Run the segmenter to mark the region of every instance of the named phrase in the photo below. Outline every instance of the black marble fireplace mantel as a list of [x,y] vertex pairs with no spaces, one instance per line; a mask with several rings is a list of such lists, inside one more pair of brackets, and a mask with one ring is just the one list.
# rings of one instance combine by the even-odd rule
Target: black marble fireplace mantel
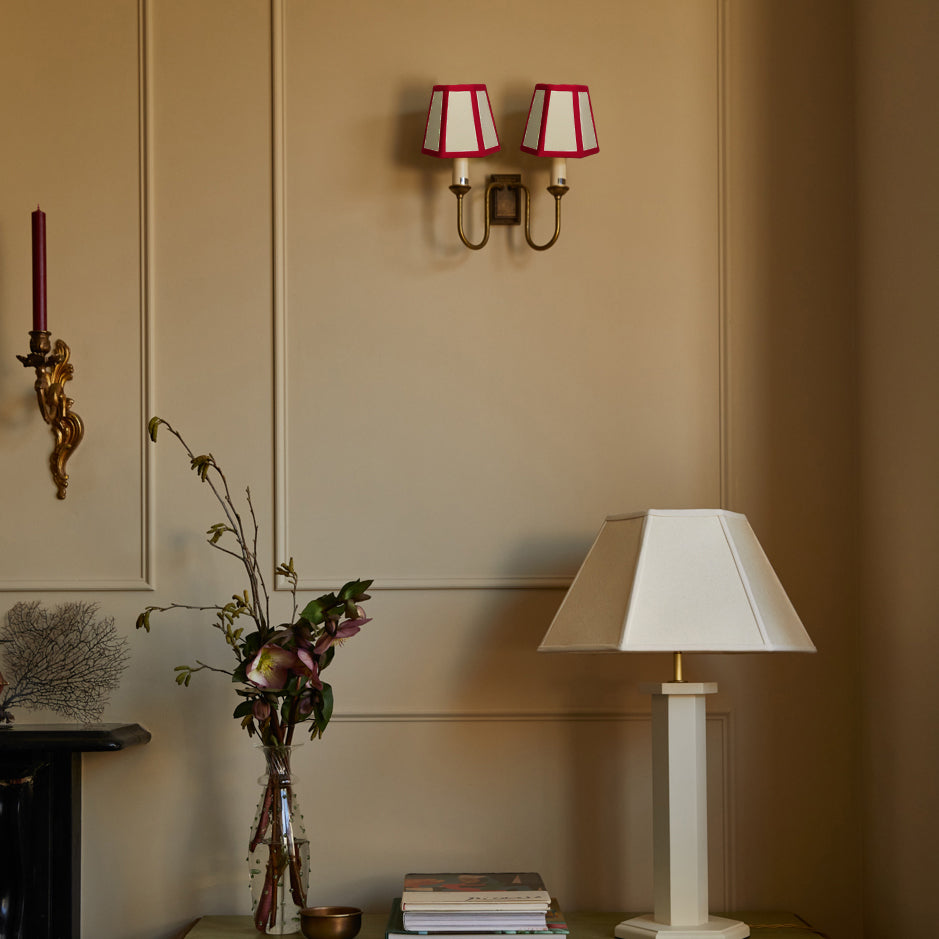
[[150,741],[151,734],[138,724],[107,723],[103,724],[11,724],[0,729],[0,873],[0,939],[78,939],[80,932],[81,797],[81,761],[83,753],[120,750]]

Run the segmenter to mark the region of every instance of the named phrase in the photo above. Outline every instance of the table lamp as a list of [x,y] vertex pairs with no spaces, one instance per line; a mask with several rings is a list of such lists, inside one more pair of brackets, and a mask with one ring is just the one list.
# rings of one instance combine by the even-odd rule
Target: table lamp
[[816,650],[744,515],[720,509],[692,510],[656,510],[607,518],[542,641],[538,651],[603,652],[668,652],[674,655],[674,679],[640,687],[652,696],[654,913],[620,922],[613,934],[621,939],[659,937],[670,939],[742,939],[750,934],[743,922],[708,915],[706,795],[705,695],[717,692],[716,682],[686,682],[682,675],[682,652],[746,652],[769,651],[812,652]]

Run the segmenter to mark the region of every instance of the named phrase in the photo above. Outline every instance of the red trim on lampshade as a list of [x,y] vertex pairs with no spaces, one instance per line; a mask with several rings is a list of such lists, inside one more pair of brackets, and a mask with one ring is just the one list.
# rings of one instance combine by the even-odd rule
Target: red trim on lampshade
[[[596,129],[588,86],[580,84],[554,84],[540,83],[535,85],[531,100],[523,138],[520,148],[523,152],[542,157],[581,158],[599,152],[598,142],[588,149],[584,145],[579,94],[586,93],[594,136],[596,140]],[[549,112],[552,93],[558,91],[571,92],[576,150],[550,150],[545,148],[545,138],[547,127],[547,116]],[[532,116],[532,110],[539,90],[544,92],[544,99],[542,107],[537,147],[526,146],[524,141],[528,134],[528,126]]]
[[[485,84],[449,84],[433,86],[431,100],[428,110],[424,139],[426,144],[427,134],[430,124],[434,96],[438,91],[442,95],[441,102],[438,149],[422,146],[422,153],[440,158],[482,157],[501,150],[498,133]],[[449,107],[450,92],[469,92],[470,96],[477,147],[469,150],[447,150],[445,146]],[[482,123],[478,95],[481,90],[484,94],[490,117],[496,144],[488,147],[484,145]]]

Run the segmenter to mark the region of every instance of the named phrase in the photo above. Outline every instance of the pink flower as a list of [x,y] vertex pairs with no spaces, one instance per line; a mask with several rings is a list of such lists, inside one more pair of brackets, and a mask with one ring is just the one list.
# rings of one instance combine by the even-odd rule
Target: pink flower
[[301,648],[296,651],[297,662],[293,666],[294,673],[306,677],[311,685],[321,690],[323,686],[319,676],[319,671],[318,664],[311,653],[306,649]]
[[298,712],[301,717],[307,717],[313,712],[314,706],[314,698],[312,692],[308,692],[299,698],[298,703]]
[[270,716],[271,710],[270,704],[262,698],[256,698],[253,704],[253,715],[258,721],[263,723]]
[[327,623],[325,634],[318,641],[314,648],[314,654],[321,655],[336,642],[352,636],[358,633],[363,625],[371,620],[365,616],[361,607],[356,607],[360,615],[357,619],[345,620],[333,633]]
[[291,627],[292,635],[295,645],[299,649],[307,649],[312,647],[312,628],[302,619]]
[[289,676],[297,661],[296,654],[270,642],[260,648],[247,670],[246,675],[249,682],[262,689],[274,691],[282,690],[287,683]]

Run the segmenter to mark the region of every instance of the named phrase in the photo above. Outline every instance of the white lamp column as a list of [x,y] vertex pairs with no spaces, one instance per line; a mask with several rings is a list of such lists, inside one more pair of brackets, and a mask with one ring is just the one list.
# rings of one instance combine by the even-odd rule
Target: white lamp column
[[621,922],[614,930],[619,939],[647,939],[661,936],[670,939],[742,939],[749,936],[749,927],[741,922],[708,915],[706,761],[706,695],[717,692],[716,683],[674,682],[641,685],[641,691],[652,694],[652,722],[654,914]]

